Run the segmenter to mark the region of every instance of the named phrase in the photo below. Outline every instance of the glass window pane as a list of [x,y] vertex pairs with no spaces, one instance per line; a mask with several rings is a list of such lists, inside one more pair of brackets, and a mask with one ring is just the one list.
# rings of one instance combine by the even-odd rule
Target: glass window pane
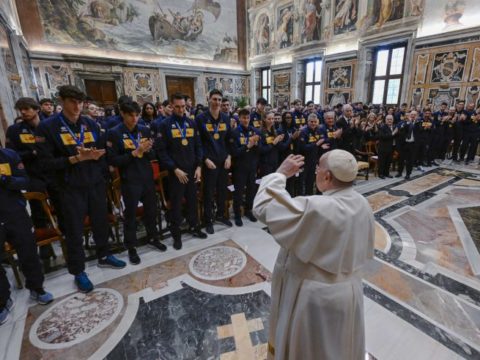
[[311,101],[313,97],[312,94],[313,86],[311,85],[307,85],[305,89],[305,102]]
[[308,62],[306,66],[306,82],[313,82],[313,78],[314,62]]
[[382,104],[383,102],[384,91],[385,85],[385,80],[376,80],[374,83],[373,95],[372,102],[374,104]]
[[404,57],[405,49],[406,48],[402,47],[401,48],[397,48],[392,50],[392,54],[390,70],[390,75],[397,75],[402,74],[403,63]]
[[313,100],[315,104],[320,104],[320,90],[321,86],[319,85],[315,85],[314,88],[314,93]]
[[268,77],[267,75],[268,86],[272,85],[270,84],[271,74],[271,69],[268,69]]
[[319,82],[321,81],[322,69],[322,60],[321,62],[320,60],[315,62],[315,82]]
[[381,50],[377,52],[377,56],[376,69],[375,76],[385,76],[387,71],[387,67],[389,50]]
[[262,92],[262,97],[268,100],[268,89],[263,89]]
[[262,86],[268,86],[268,70],[263,70],[262,73]]
[[390,79],[388,83],[387,92],[387,96],[386,103],[389,104],[398,104],[400,85],[400,79]]

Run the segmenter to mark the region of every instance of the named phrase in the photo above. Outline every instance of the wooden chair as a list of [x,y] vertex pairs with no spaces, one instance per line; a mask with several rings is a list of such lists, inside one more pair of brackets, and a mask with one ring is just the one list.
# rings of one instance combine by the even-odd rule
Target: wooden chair
[[374,174],[377,178],[378,174],[378,154],[376,146],[376,141],[368,141],[365,146],[366,146],[366,151],[368,155],[368,162],[370,166],[374,169]]
[[[23,194],[25,199],[29,201],[39,201],[46,216],[48,223],[45,228],[34,228],[34,238],[38,247],[49,245],[56,241],[59,241],[61,246],[63,256],[66,261],[67,257],[67,253],[64,239],[52,214],[52,208],[48,201],[48,194],[41,192],[27,192]],[[5,242],[5,251],[7,259],[11,266],[14,273],[18,288],[23,288],[23,286],[19,272],[18,265],[14,259],[16,252],[14,248],[9,244]]]
[[[108,210],[107,219],[110,229],[110,235],[113,239],[115,243],[121,245],[121,242],[119,232],[119,216],[117,215],[115,201],[114,202],[113,186],[114,178],[106,187],[106,193],[108,204],[107,203]],[[91,229],[91,221],[89,216],[87,215],[84,220],[84,229],[85,249],[91,249],[94,247],[90,245],[89,236]]]

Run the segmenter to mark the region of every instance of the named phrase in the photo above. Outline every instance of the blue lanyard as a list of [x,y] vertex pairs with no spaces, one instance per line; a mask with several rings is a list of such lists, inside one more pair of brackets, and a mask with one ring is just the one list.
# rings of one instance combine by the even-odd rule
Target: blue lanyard
[[59,117],[62,123],[67,129],[70,134],[77,144],[78,146],[82,146],[84,142],[84,129],[85,131],[83,124],[80,125],[81,130],[80,131],[80,138],[77,138],[77,137],[70,128],[65,121],[62,114],[60,114]]
[[137,134],[137,139],[134,138],[130,131],[129,132],[127,128],[127,134],[135,146],[136,150],[138,148],[141,140],[141,133],[139,130]]
[[176,120],[175,123],[177,127],[181,133],[182,139],[185,139],[186,137],[186,130],[187,120],[185,120],[183,126],[183,127],[182,129]]

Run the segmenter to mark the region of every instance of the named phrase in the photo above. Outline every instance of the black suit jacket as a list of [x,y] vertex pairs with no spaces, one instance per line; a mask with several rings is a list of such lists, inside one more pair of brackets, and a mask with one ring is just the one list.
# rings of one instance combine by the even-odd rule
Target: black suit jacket
[[394,138],[397,136],[392,134],[392,131],[389,126],[385,125],[380,126],[378,132],[378,152],[392,152],[393,150],[393,146]]

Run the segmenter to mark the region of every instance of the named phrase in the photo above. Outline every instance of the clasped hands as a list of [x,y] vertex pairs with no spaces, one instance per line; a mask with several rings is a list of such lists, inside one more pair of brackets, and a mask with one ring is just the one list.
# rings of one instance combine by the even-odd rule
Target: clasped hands
[[83,144],[82,146],[76,146],[77,152],[76,158],[79,162],[83,161],[92,160],[97,160],[105,154],[105,149],[97,149],[96,147],[86,148]]

